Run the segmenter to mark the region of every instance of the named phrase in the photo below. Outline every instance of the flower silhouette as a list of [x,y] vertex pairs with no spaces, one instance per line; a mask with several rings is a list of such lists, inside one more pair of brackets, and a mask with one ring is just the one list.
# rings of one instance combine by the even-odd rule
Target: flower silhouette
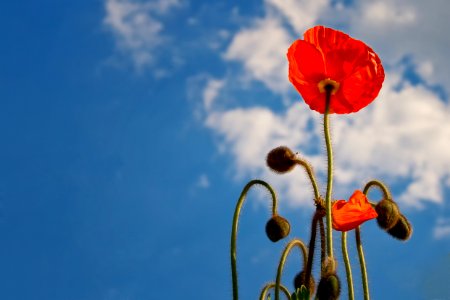
[[326,98],[324,93],[327,86],[332,88],[330,102],[329,113],[344,114],[356,112],[363,108],[372,102],[378,94],[384,80],[384,70],[377,54],[368,46],[362,42],[353,38],[342,32],[321,26],[317,26],[307,30],[304,34],[304,40],[297,40],[288,48],[287,56],[289,63],[289,79],[311,109],[323,114],[326,108]]
[[356,190],[350,198],[348,202],[344,200],[339,200],[334,203],[332,207],[332,221],[334,229],[340,231],[347,231],[351,230],[355,228],[361,224],[366,221],[377,217],[378,216],[374,208],[373,209],[364,193],[358,190]]

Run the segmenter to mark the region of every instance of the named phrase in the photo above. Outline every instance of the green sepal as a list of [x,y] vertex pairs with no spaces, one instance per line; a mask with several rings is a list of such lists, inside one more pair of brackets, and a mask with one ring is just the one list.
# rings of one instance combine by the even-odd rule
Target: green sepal
[[309,300],[310,294],[308,290],[305,285],[302,285],[300,289],[297,289],[297,293],[299,296],[299,300]]
[[293,292],[291,295],[290,300],[299,300],[299,299],[296,292]]
[[310,295],[308,289],[305,287],[307,286],[302,285],[300,289],[298,289],[294,292],[291,295],[290,300],[310,300]]

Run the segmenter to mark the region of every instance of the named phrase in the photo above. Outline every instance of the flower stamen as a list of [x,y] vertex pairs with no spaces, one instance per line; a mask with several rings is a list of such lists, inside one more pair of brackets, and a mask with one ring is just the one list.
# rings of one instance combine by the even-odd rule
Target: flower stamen
[[340,86],[340,83],[329,78],[321,80],[318,84],[318,86],[320,93],[331,92],[331,95],[334,95],[338,90]]

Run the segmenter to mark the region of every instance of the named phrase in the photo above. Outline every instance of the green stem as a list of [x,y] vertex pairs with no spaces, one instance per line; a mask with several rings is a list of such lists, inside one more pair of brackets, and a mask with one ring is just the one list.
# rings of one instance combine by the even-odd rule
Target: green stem
[[276,279],[275,292],[275,300],[279,300],[279,293],[281,282],[281,277],[286,259],[291,250],[294,246],[298,246],[302,251],[303,256],[303,260],[304,262],[307,256],[307,251],[306,247],[302,241],[298,239],[294,239],[288,243],[283,252],[278,266]]
[[272,197],[272,215],[277,215],[277,200],[276,195],[274,191],[270,185],[264,181],[260,180],[252,180],[245,186],[240,196],[236,206],[234,214],[232,227],[230,253],[232,273],[233,297],[234,300],[238,300],[238,285],[237,262],[236,248],[237,238],[237,233],[239,218],[243,203],[245,201],[247,192],[253,185],[258,184],[263,186],[268,189]]
[[385,184],[378,180],[370,180],[365,186],[363,192],[366,196],[368,193],[370,188],[375,186],[376,187],[377,187],[382,191],[384,199],[392,199],[391,193]]
[[296,159],[296,163],[302,166],[305,170],[311,182],[314,192],[315,199],[317,202],[320,198],[320,195],[316,179],[315,178],[314,172],[310,164],[305,161],[301,159]]
[[360,227],[358,226],[355,230],[356,244],[360,263],[362,279],[364,295],[364,299],[368,300],[370,299],[367,274],[366,266],[363,249],[360,234]]
[[346,272],[347,281],[348,289],[348,294],[349,300],[354,300],[354,294],[353,283],[352,272],[350,263],[348,255],[347,244],[347,232],[343,231],[342,233],[341,240],[342,251]]
[[332,181],[333,183],[333,158],[332,147],[330,138],[329,121],[329,111],[331,95],[331,89],[327,87],[326,92],[326,107],[324,117],[324,130],[325,140],[327,152],[327,165],[328,169],[327,176],[327,182],[326,199],[325,197],[326,205],[326,210],[327,232],[327,253],[329,257],[333,257],[332,232],[331,207]]
[[[266,284],[263,288],[261,292],[259,300],[265,300],[267,296],[268,291],[273,288],[274,288],[276,284],[275,282],[271,282],[271,283]],[[280,285],[280,287],[283,292],[287,298],[289,300],[290,298],[290,293],[288,289],[283,285]]]

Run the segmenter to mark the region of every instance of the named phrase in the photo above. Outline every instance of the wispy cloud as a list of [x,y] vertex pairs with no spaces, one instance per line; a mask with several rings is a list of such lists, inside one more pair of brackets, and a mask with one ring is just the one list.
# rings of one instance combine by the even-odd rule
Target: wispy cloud
[[201,174],[203,175],[200,175],[197,181],[197,184],[196,184],[198,188],[206,189],[207,188],[210,186],[210,182],[208,176],[205,174]]
[[172,9],[181,6],[180,2],[176,0],[139,1],[129,0],[105,0],[105,7],[106,14],[103,21],[107,29],[114,35],[117,49],[121,55],[130,60],[137,71],[141,71],[145,68],[152,65],[155,59],[155,50],[164,44],[167,40],[163,34],[164,24],[159,20]]
[[449,238],[450,236],[450,219],[439,218],[437,221],[433,230],[433,237],[436,239],[440,239]]

